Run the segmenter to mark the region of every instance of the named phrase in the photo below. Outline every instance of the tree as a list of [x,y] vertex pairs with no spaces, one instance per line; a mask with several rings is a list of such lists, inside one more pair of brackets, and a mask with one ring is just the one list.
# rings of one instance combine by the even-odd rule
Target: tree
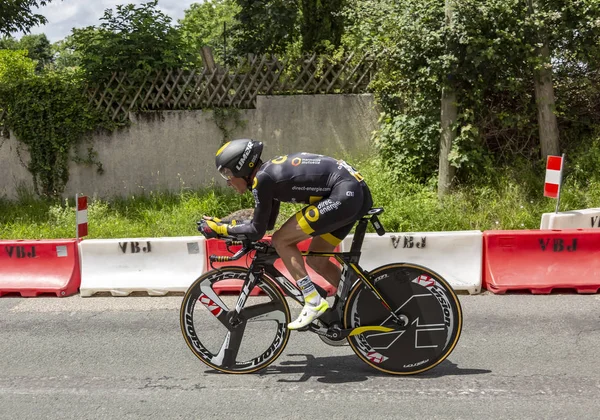
[[79,54],[74,51],[72,36],[68,36],[64,39],[56,42],[51,46],[52,51],[54,68],[57,70],[74,69],[79,67],[81,60]]
[[[451,71],[442,81],[441,104],[441,117],[440,115],[441,128],[438,177],[438,196],[442,197],[448,193],[454,177],[455,169],[450,163],[450,157],[453,143],[456,137],[456,132],[454,127],[456,123],[458,113],[456,92],[454,84],[454,77]],[[454,0],[445,0],[445,15],[446,19],[445,24],[446,28],[451,32],[453,26]],[[447,44],[447,53],[451,54],[454,46],[449,41]]]
[[[599,101],[598,97],[580,99],[570,91],[592,95],[599,95],[590,80],[598,80],[594,75],[600,67],[600,53],[597,40],[600,36],[600,4],[595,0],[533,0],[533,11],[524,0],[453,0],[453,24],[445,25],[444,3],[436,0],[360,0],[349,5],[345,11],[347,27],[344,42],[350,49],[373,50],[379,54],[379,73],[373,85],[386,113],[385,126],[378,141],[382,148],[384,158],[404,176],[428,177],[434,174],[430,154],[439,152],[439,145],[433,146],[442,126],[440,100],[443,89],[453,87],[457,100],[447,97],[445,103],[456,102],[458,110],[454,124],[445,125],[446,132],[457,130],[447,160],[456,170],[457,177],[482,179],[492,157],[498,163],[512,163],[517,153],[532,161],[556,148],[556,140],[549,141],[544,131],[553,126],[561,126],[572,130],[575,125],[584,125],[576,110],[585,110],[588,130],[600,121],[593,104]],[[556,116],[556,124],[546,122],[542,115]],[[437,121],[431,118],[431,109],[437,110]],[[407,150],[418,150],[420,154],[405,155]],[[558,89],[555,102],[550,87]],[[559,73],[563,80],[553,78]],[[423,173],[423,168],[428,168],[428,175]]]
[[12,33],[20,31],[28,33],[31,27],[47,23],[46,17],[32,12],[32,8],[42,6],[49,4],[53,0],[11,0],[0,2],[0,35],[9,35]]
[[27,50],[27,56],[31,59],[37,62],[36,70],[39,72],[48,64],[53,63],[53,54],[51,45],[45,34],[40,34],[36,35],[25,35],[18,41],[11,37],[0,39],[0,49],[21,50]]
[[336,48],[340,45],[344,29],[344,17],[342,13],[346,0],[300,0],[301,4],[301,25],[300,29],[302,40],[302,50],[306,52],[322,52],[330,46]]
[[35,62],[27,57],[27,51],[16,51],[0,49],[0,85],[4,86],[13,84],[33,76],[35,68]]
[[[35,75],[35,62],[27,57],[27,51],[18,50],[0,49],[0,115],[9,108],[10,101],[7,99],[11,96],[11,92],[18,83]],[[5,127],[5,122],[0,121],[0,136],[4,135]]]
[[107,9],[101,19],[103,23],[98,27],[91,26],[83,29],[73,29],[70,45],[80,58],[82,68],[90,80],[99,80],[109,78],[113,72],[128,72],[133,75],[144,74],[151,70],[182,67],[188,62],[186,57],[180,56],[183,50],[179,33],[171,24],[171,18],[157,9],[158,0],[154,0],[137,6],[133,4],[116,6],[116,13],[111,9]]
[[233,44],[236,55],[241,55],[252,53],[259,54],[270,53],[279,54],[284,53],[289,46],[298,39],[299,32],[297,22],[299,10],[297,0],[274,0],[266,1],[244,0],[235,0],[241,9],[235,16],[236,22],[232,30]]
[[191,53],[198,53],[202,47],[207,46],[216,51],[218,56],[224,57],[226,54],[225,47],[227,40],[227,34],[231,29],[235,21],[235,15],[239,13],[240,9],[235,0],[208,0],[202,3],[195,3],[191,5],[190,9],[185,10],[185,14],[183,19],[179,20],[179,31],[181,32],[182,42]]

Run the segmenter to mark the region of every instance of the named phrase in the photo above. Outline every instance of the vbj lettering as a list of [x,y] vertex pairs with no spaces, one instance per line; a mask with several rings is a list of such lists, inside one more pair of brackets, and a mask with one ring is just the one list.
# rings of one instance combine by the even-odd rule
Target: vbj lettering
[[27,254],[25,250],[25,247],[21,246],[20,246],[16,248],[17,253],[16,254],[17,258],[26,258]]
[[[566,250],[568,252],[573,252],[577,251],[577,242],[578,242],[577,238],[572,239],[570,245],[565,245],[565,241],[561,238],[553,238],[552,241],[552,248],[553,252],[562,252]],[[551,239],[539,239],[538,241],[542,251],[546,251],[550,244]]]
[[25,246],[5,246],[5,250],[9,257],[9,258],[13,258],[13,256],[19,259],[28,258],[36,258],[36,250],[33,245],[28,252]]
[[592,216],[591,219],[591,226],[592,228],[596,227],[600,227],[600,223],[599,222],[600,216]]
[[14,251],[14,246],[5,246],[5,250],[9,257],[10,258],[12,258],[12,255]]
[[404,239],[404,243],[403,248],[413,248],[415,247],[419,249],[422,249],[426,247],[426,237],[421,237],[419,241],[415,243],[414,238],[413,236],[405,236]]
[[127,242],[119,243],[119,247],[123,253],[127,253],[127,249],[129,246],[130,250],[130,253],[134,254],[141,253],[150,253],[152,249],[150,240],[149,242],[148,240],[145,245],[146,246],[142,246],[141,247],[140,242]]

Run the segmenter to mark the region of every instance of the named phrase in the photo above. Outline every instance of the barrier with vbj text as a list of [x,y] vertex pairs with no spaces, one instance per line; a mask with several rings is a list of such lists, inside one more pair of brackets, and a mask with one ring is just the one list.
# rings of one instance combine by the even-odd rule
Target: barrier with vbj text
[[[453,231],[447,232],[386,233],[382,236],[370,233],[365,235],[359,265],[366,270],[371,270],[381,265],[401,262],[418,264],[426,267],[442,276],[455,290],[466,291],[471,294],[480,293],[482,281],[482,231]],[[342,242],[342,251],[350,251],[353,235],[350,235]]]
[[513,290],[528,290],[535,294],[547,294],[556,289],[574,289],[580,293],[596,293],[600,288],[600,230],[586,229],[570,229],[566,230],[526,230],[488,231],[484,232],[484,287],[495,293],[503,293]]
[[58,239],[54,240],[0,240],[0,296],[8,294],[17,294],[28,297],[38,296],[42,294],[53,294],[60,297],[67,296],[77,293],[80,283],[80,271],[77,241],[73,239]]
[[555,213],[543,213],[541,220],[540,229],[587,229],[600,228],[600,208],[589,208],[591,209],[574,210]]
[[82,270],[80,292],[81,296],[91,296],[100,292],[107,292],[114,296],[126,296],[134,292],[144,292],[152,296],[161,296],[171,292],[185,292],[191,283],[205,272],[206,267],[205,238],[193,236],[189,237],[110,239],[81,240],[80,249]]

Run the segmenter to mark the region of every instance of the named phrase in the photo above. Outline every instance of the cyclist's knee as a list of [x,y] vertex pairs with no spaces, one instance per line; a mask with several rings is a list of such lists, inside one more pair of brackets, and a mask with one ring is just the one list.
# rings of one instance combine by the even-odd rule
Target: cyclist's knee
[[280,230],[278,230],[272,234],[272,239],[271,237],[272,245],[277,249],[281,249],[279,248],[285,247],[291,244],[289,240],[286,237],[285,233]]
[[281,239],[282,239],[280,234],[279,231],[277,231],[273,233],[271,239],[272,246],[276,248],[277,250],[281,245]]

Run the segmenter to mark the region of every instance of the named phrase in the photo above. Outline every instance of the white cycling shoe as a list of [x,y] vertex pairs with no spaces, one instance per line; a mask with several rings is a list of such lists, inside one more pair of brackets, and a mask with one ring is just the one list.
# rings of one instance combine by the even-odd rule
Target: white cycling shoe
[[321,297],[320,302],[316,305],[311,304],[306,302],[300,314],[296,320],[288,324],[288,329],[293,330],[299,329],[305,327],[324,313],[329,307],[327,300]]

